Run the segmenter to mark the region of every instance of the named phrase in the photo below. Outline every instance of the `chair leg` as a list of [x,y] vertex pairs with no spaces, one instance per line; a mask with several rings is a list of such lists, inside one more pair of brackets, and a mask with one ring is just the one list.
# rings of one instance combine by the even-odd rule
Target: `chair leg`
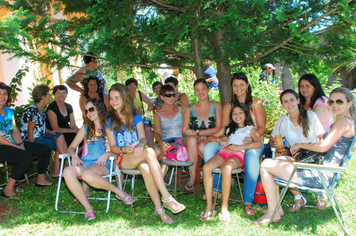
[[199,193],[200,185],[201,182],[202,184],[201,175],[201,170],[202,170],[201,166],[202,162],[202,158],[200,157],[198,157],[198,161],[196,170],[196,174],[194,184],[194,193],[197,194]]
[[244,201],[243,196],[241,188],[241,186],[238,174],[236,174],[238,185],[241,198],[242,204]]
[[219,173],[219,175],[217,189],[215,192],[217,193],[215,193],[214,204],[214,210],[215,208],[218,196],[219,191],[218,193],[218,191],[221,178],[221,173]]

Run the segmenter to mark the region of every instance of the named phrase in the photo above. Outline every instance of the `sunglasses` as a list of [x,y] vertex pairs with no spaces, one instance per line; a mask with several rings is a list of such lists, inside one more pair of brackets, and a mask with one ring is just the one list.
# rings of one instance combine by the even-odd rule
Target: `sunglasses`
[[91,113],[95,111],[96,110],[95,107],[91,107],[87,109],[85,109],[85,115],[86,115],[90,112]]
[[164,94],[163,95],[163,96],[168,98],[173,97],[175,97],[175,93],[166,93]]
[[344,104],[344,100],[342,99],[336,99],[338,100],[333,101],[335,100],[329,100],[328,103],[330,106],[334,104],[335,103],[339,105],[340,105]]

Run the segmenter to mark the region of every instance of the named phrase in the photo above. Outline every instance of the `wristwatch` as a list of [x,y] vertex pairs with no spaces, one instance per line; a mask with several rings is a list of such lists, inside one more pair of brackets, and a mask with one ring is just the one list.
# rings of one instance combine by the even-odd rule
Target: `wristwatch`
[[197,130],[196,131],[198,137],[199,135],[200,130],[199,129]]

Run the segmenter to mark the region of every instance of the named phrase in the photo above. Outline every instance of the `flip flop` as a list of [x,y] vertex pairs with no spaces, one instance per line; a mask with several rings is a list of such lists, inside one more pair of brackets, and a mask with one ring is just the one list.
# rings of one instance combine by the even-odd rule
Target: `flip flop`
[[12,199],[19,200],[19,198],[17,194],[9,196],[7,195],[2,191],[0,195],[5,198],[7,199],[14,200]]
[[54,186],[54,184],[53,183],[49,184],[45,184],[35,183],[35,187],[45,187]]

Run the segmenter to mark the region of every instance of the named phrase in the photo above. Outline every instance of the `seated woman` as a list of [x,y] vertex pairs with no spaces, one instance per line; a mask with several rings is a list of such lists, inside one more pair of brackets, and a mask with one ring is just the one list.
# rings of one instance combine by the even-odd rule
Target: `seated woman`
[[208,95],[209,91],[208,85],[205,79],[199,79],[194,82],[194,91],[199,101],[189,106],[184,113],[183,122],[183,134],[186,138],[184,139],[184,143],[187,148],[189,157],[188,155],[189,160],[193,162],[193,164],[190,168],[190,173],[191,177],[185,186],[185,190],[191,192],[194,190],[195,178],[200,178],[200,176],[196,177],[196,171],[198,163],[198,156],[202,157],[204,148],[207,142],[208,136],[213,134],[220,130],[221,125],[221,121],[222,111],[220,103],[216,102],[211,102]]
[[168,77],[167,77],[164,82],[165,85],[171,85],[175,90],[176,94],[175,101],[174,105],[183,107],[187,108],[190,103],[189,99],[187,95],[188,94],[178,92],[178,79],[172,76]]
[[[291,148],[291,153],[293,154],[301,148],[318,152],[326,152],[321,164],[327,166],[340,166],[344,155],[346,154],[350,146],[355,133],[355,126],[356,110],[354,102],[354,97],[349,89],[340,87],[333,90],[330,95],[329,104],[333,113],[336,117],[336,121],[324,135],[323,140],[318,143],[295,143]],[[261,165],[261,170],[260,172],[268,203],[268,208],[266,214],[257,220],[254,224],[265,224],[269,222],[275,209],[279,199],[279,187],[274,182],[274,177],[278,177],[285,180],[289,179],[294,169],[292,157],[286,157],[283,159],[265,159]],[[292,180],[293,183],[303,185],[310,187],[322,188],[322,184],[320,179],[315,171],[307,170],[298,170],[297,173]],[[334,175],[329,172],[322,172],[323,175],[328,183],[330,183]],[[273,222],[281,221],[280,220],[284,213],[282,208],[280,208]]]
[[79,104],[83,114],[84,117],[84,104],[87,99],[92,98],[98,98],[104,102],[106,109],[108,105],[108,97],[106,93],[104,92],[100,92],[99,88],[100,82],[100,81],[97,77],[91,76],[88,77],[83,80],[84,94],[81,95],[79,100]]
[[109,109],[110,115],[107,126],[106,131],[109,143],[112,151],[119,154],[118,157],[118,163],[120,168],[125,169],[130,169],[137,168],[141,171],[145,184],[147,190],[152,200],[155,207],[155,212],[161,219],[162,223],[172,223],[173,221],[165,212],[162,207],[160,199],[160,193],[162,197],[163,206],[174,213],[178,213],[184,210],[185,206],[179,203],[170,195],[165,186],[159,164],[153,148],[144,148],[146,144],[146,141],[142,119],[136,110],[132,99],[126,86],[119,84],[113,84],[109,92]]
[[[230,195],[231,183],[231,172],[237,168],[243,168],[244,164],[244,159],[245,149],[260,148],[262,145],[261,141],[256,129],[253,126],[253,122],[249,112],[249,108],[244,104],[235,104],[231,112],[229,125],[219,130],[219,131],[209,138],[215,140],[224,137],[228,137],[228,141],[219,141],[223,148],[203,166],[203,174],[204,188],[206,192],[206,198],[207,204],[204,212],[201,213],[200,219],[203,221],[209,220],[215,213],[212,197],[213,183],[212,172],[215,168],[220,167],[222,175],[222,198],[221,213],[219,213],[219,222],[230,222],[230,216],[227,208]],[[253,141],[247,144],[242,143],[245,137],[250,137]]]
[[328,104],[328,99],[325,94],[321,86],[319,79],[313,74],[304,74],[299,80],[298,84],[299,92],[300,102],[304,107],[305,109],[314,111],[317,115],[323,126],[325,133],[334,122],[331,110]]
[[[284,90],[280,96],[280,100],[283,106],[289,114],[280,117],[277,121],[271,134],[271,137],[268,144],[272,147],[278,147],[275,137],[278,133],[287,140],[290,146],[292,146],[296,143],[316,143],[323,138],[322,137],[324,130],[317,116],[314,112],[305,110],[302,104],[299,103],[298,96],[296,92],[291,89]],[[301,206],[306,204],[306,199],[296,190],[290,190],[295,197],[295,202],[289,210],[293,212],[298,211]]]
[[72,106],[64,101],[67,99],[68,90],[67,87],[63,85],[58,85],[53,88],[53,94],[56,100],[48,105],[47,110],[47,114],[48,120],[46,123],[47,129],[52,130],[57,130],[63,134],[68,147],[74,139],[79,129],[76,125]]
[[[239,73],[234,73],[231,79],[231,86],[232,98],[231,102],[227,103],[223,106],[222,119],[222,127],[226,126],[229,122],[230,113],[234,104],[246,104],[250,109],[250,114],[254,123],[254,125],[260,137],[264,136],[266,125],[266,112],[262,103],[258,98],[252,97],[252,89],[249,83],[247,75],[241,72]],[[254,195],[259,174],[259,161],[264,149],[262,147],[254,149],[247,149],[245,153],[245,166],[243,190],[244,207],[247,216],[253,216],[257,212],[252,205],[254,199]],[[218,142],[209,142],[204,149],[204,161],[206,162],[217,153],[221,147]],[[214,177],[214,190],[216,190],[218,179],[217,174]],[[245,144],[252,142],[252,138],[246,137],[244,141]]]
[[[24,112],[21,119],[21,134],[22,140],[32,142],[41,143],[46,145],[50,147],[50,149],[56,151],[57,149],[59,153],[67,153],[67,146],[63,134],[56,130],[50,130],[46,129],[46,115],[44,111],[45,106],[49,104],[50,100],[49,87],[46,85],[38,85],[33,88],[32,95],[35,104],[30,105]],[[59,160],[58,155],[55,155],[53,171],[52,175],[57,176],[59,172]]]
[[[158,158],[158,160],[162,160],[167,149],[171,147],[171,145],[178,146],[175,140],[183,137],[182,133],[182,129],[183,115],[185,108],[183,107],[179,107],[174,105],[175,97],[175,92],[174,88],[169,85],[163,85],[160,90],[160,100],[162,100],[162,106],[160,110],[154,116],[154,132],[158,145],[154,149]],[[162,175],[166,172],[167,168],[164,164],[162,167]]]
[[[89,193],[84,191],[80,184],[78,177],[82,177],[84,182],[93,187],[101,189],[109,190],[116,194],[115,196],[125,204],[128,205],[133,204],[134,200],[130,195],[124,192],[112,184],[106,179],[101,176],[109,174],[110,162],[108,159],[111,155],[115,155],[114,153],[106,149],[106,136],[103,129],[106,121],[106,109],[104,104],[99,98],[90,98],[84,103],[85,111],[84,124],[77,134],[74,140],[68,148],[68,153],[72,159],[72,165],[64,169],[63,175],[68,188],[85,209],[85,219],[92,220],[96,218],[94,212],[94,210],[87,199]],[[84,148],[82,158],[79,158],[75,151],[76,149],[84,139]]]
[[26,141],[22,142],[21,136],[18,130],[15,122],[14,113],[12,109],[8,107],[11,101],[11,88],[2,82],[0,84],[0,161],[5,161],[16,164],[15,168],[12,171],[10,177],[6,186],[1,193],[1,196],[9,199],[19,199],[18,195],[15,192],[14,187],[17,180],[18,180],[26,173],[33,161],[34,157],[38,157],[37,174],[37,180],[35,186],[48,186],[53,184],[45,179],[45,175],[51,156],[51,151],[49,147],[45,145]]

